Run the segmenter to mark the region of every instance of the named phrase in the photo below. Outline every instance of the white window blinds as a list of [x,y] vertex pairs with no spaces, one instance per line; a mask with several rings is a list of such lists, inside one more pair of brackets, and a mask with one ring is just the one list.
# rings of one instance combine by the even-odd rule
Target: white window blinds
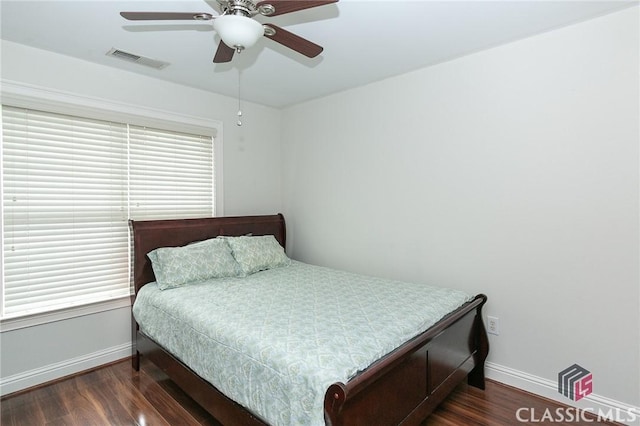
[[3,234],[4,274],[2,286],[2,317],[9,318],[127,296],[130,292],[128,219],[177,218],[213,215],[213,142],[211,137],[187,134],[6,106],[2,106],[3,132]]
[[190,218],[210,216],[214,207],[213,176],[213,153],[211,137],[181,133],[135,126],[129,126],[130,154],[130,216],[134,219],[147,219]]

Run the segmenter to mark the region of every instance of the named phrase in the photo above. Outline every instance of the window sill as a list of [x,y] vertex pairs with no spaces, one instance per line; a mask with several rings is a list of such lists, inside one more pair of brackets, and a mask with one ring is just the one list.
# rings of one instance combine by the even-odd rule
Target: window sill
[[41,313],[21,317],[4,319],[0,321],[0,333],[44,324],[102,312],[131,306],[131,298],[128,296],[121,298],[84,305],[72,307],[55,311]]

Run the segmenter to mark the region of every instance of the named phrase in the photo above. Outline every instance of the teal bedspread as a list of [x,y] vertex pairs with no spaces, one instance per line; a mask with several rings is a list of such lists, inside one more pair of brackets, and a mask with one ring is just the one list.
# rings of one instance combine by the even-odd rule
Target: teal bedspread
[[405,342],[428,328],[444,316],[473,298],[462,291],[425,285],[374,278],[310,265],[294,261],[291,265],[260,272],[243,278],[220,278],[162,291],[154,283],[146,285],[139,291],[133,309],[133,314],[142,331],[157,342],[222,392],[272,425],[324,425],[323,400],[326,389],[334,382],[344,382]]

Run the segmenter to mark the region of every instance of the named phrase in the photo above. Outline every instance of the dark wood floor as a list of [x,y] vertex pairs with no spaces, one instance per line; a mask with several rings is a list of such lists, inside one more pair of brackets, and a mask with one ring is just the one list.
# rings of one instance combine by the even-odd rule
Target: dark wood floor
[[[135,426],[174,426],[219,425],[215,420],[184,394],[159,370],[150,363],[143,360],[140,372],[133,371],[129,360],[119,362],[25,392],[7,396],[0,401],[0,425],[5,426],[50,426],[54,425],[77,426]],[[538,413],[543,413],[545,409],[554,410],[561,405],[495,382],[488,381],[486,390],[482,391],[463,384],[424,422],[426,426],[514,425],[521,424],[515,416],[519,407],[532,407]],[[604,425],[594,421],[588,425]],[[535,424],[553,424],[541,422]]]

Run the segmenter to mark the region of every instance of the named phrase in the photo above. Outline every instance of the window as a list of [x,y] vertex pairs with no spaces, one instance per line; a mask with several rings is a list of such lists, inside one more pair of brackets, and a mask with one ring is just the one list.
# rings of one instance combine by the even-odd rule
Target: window
[[211,137],[169,131],[129,125],[130,187],[130,217],[134,219],[157,219],[197,217],[210,216],[214,210],[213,171],[213,154]]
[[198,217],[214,215],[215,209],[213,137],[209,136],[140,126],[121,122],[100,120],[2,105],[3,141],[2,145],[3,207],[3,253],[4,259],[1,315],[5,319],[128,296],[130,291],[128,218],[147,219]]

